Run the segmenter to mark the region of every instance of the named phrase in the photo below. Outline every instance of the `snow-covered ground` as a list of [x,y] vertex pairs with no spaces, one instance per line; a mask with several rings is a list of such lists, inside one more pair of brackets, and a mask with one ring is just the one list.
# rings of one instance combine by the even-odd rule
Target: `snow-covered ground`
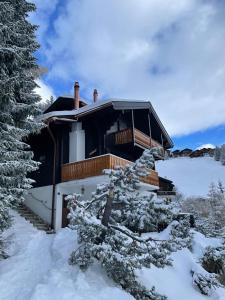
[[220,162],[216,162],[213,158],[209,157],[191,158],[181,157],[183,158],[176,158],[157,162],[156,168],[160,176],[173,180],[174,184],[179,188],[177,189],[186,196],[206,196],[208,192],[210,183],[214,182],[216,185],[220,179],[225,187],[225,166],[222,166]]
[[[97,264],[84,273],[77,268],[68,264],[68,259],[70,254],[76,247],[76,233],[68,228],[62,229],[56,234],[52,235],[48,235],[44,232],[36,230],[31,224],[21,217],[15,212],[13,212],[14,220],[14,224],[9,230],[5,231],[3,236],[8,244],[7,251],[10,256],[8,259],[0,261],[0,300],[98,300],[130,300],[134,298],[115,285],[104,273]],[[206,297],[202,295],[192,287],[191,269],[197,270],[202,269],[198,261],[206,246],[211,245],[217,245],[218,240],[214,239],[208,239],[199,233],[195,233],[193,249],[193,255],[189,250],[184,249],[173,254],[173,266],[160,269],[153,267],[150,269],[144,269],[138,272],[141,281],[148,287],[155,285],[157,292],[167,295],[169,300],[225,300],[225,290],[221,288],[216,291],[212,297]]]
[[9,258],[0,262],[0,299],[3,300],[95,300],[131,300],[133,298],[118,287],[117,288],[97,266],[92,267],[85,273],[81,272],[77,267],[71,266],[68,263],[69,256],[76,246],[76,233],[68,228],[63,229],[56,234],[48,235],[44,231],[39,231],[23,218],[19,216],[16,212],[13,212],[14,218],[14,224],[9,230],[5,231],[3,236],[9,244],[8,249]]

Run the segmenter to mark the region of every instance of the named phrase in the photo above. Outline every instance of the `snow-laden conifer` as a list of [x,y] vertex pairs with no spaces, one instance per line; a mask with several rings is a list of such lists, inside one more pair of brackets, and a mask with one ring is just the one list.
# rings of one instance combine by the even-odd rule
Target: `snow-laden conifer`
[[178,223],[178,221],[174,221],[171,225],[171,229],[170,234],[172,238],[171,241],[173,241],[174,248],[175,252],[177,249],[187,248],[191,249],[192,245],[192,237],[190,233],[190,217],[189,215],[185,215]]
[[177,236],[169,235],[168,239],[164,240],[151,237],[151,232],[157,233],[158,227],[161,222],[168,225],[173,220],[173,208],[171,203],[162,199],[158,199],[154,193],[140,191],[140,178],[146,177],[154,166],[154,157],[159,156],[158,149],[151,149],[144,152],[141,158],[134,163],[123,168],[119,167],[113,170],[108,170],[109,182],[105,184],[99,185],[91,200],[87,201],[76,195],[68,196],[70,211],[69,215],[71,227],[78,230],[79,241],[79,248],[74,251],[71,256],[70,263],[78,265],[81,269],[85,270],[96,260],[98,260],[111,278],[137,299],[143,300],[148,299],[158,300],[166,298],[160,295],[152,288],[147,288],[141,284],[136,276],[135,270],[144,267],[150,267],[154,265],[161,268],[172,263],[168,256],[172,250],[176,250],[180,247],[175,247]]
[[27,173],[36,169],[37,163],[32,160],[32,155],[26,142],[25,137],[30,133],[36,131],[40,124],[36,124],[33,117],[38,113],[37,102],[41,99],[33,92],[36,85],[32,70],[37,69],[36,61],[33,54],[39,46],[35,40],[35,34],[36,26],[31,25],[27,18],[29,13],[35,9],[34,5],[26,2],[25,0],[11,0],[9,1],[0,1],[0,99],[0,230],[6,228],[9,224],[8,208],[18,203],[23,200],[24,191],[31,187],[31,180],[26,177]]
[[219,147],[217,146],[214,151],[214,158],[216,161],[220,161],[220,157],[221,151]]
[[222,246],[214,247],[210,247],[210,246],[206,248],[203,256],[201,260],[203,268],[210,273],[212,273],[225,276],[225,245],[223,244],[220,245]]
[[212,274],[201,272],[192,271],[192,278],[193,286],[197,288],[203,295],[210,296],[212,295],[216,288],[220,286],[214,274]]
[[202,233],[207,236],[213,237],[217,237],[222,235],[225,227],[225,198],[224,187],[221,181],[217,181],[219,182],[216,184],[212,182],[209,187],[208,197],[194,197],[188,198],[183,202],[182,207],[183,211],[189,213],[193,214],[195,221],[195,225],[196,229]]
[[223,166],[225,166],[225,144],[221,146],[220,151],[220,161]]

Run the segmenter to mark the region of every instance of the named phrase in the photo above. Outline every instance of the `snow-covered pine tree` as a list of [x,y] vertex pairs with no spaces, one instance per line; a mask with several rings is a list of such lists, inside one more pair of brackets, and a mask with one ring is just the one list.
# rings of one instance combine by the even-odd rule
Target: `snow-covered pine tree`
[[39,113],[36,103],[40,101],[39,96],[35,94],[34,89],[36,86],[32,70],[39,68],[34,57],[34,53],[38,47],[35,37],[36,26],[30,24],[27,18],[29,13],[35,9],[34,5],[26,2],[25,0],[2,0],[0,3],[0,97],[0,230],[6,228],[9,224],[8,208],[23,200],[23,195],[25,190],[31,187],[31,180],[26,177],[27,173],[36,169],[38,164],[32,160],[32,153],[25,142],[25,138],[28,134],[37,130],[41,126],[34,121],[34,116]]
[[223,190],[224,189],[222,184],[219,180],[217,187],[215,184],[213,190],[211,187],[209,194],[208,194],[211,207],[211,209],[208,217],[210,222],[215,225],[213,229],[212,227],[212,234],[216,235],[220,234],[221,229],[225,226],[225,201],[224,197]]
[[152,264],[158,267],[163,267],[171,262],[168,256],[171,250],[171,241],[166,240],[164,241],[155,239],[148,235],[147,237],[142,234],[157,230],[157,225],[160,220],[170,223],[172,219],[172,213],[171,204],[161,201],[157,202],[154,193],[147,193],[142,194],[138,189],[140,182],[140,177],[144,177],[149,173],[148,169],[152,169],[154,165],[154,157],[159,154],[157,149],[152,149],[144,152],[141,158],[137,160],[134,164],[126,166],[125,168],[119,167],[114,170],[109,170],[106,172],[109,176],[109,183],[99,185],[90,202],[76,196],[78,195],[68,196],[70,211],[69,217],[71,226],[78,230],[79,244],[79,248],[74,251],[71,256],[70,262],[77,265],[84,270],[88,268],[95,260],[98,260],[111,278],[137,299],[143,300],[147,299],[158,300],[165,299],[165,297],[157,294],[154,288],[148,289],[139,283],[135,270],[144,267],[150,267]]
[[221,164],[225,166],[225,144],[223,144],[220,149],[220,162],[223,163]]
[[214,199],[217,197],[217,191],[216,186],[214,182],[211,182],[209,186],[209,188],[208,195],[209,199],[213,200]]
[[225,201],[225,189],[221,180],[219,180],[217,186],[217,190],[218,198],[222,199],[221,200],[221,201]]
[[212,247],[210,246],[206,248],[203,256],[201,260],[202,265],[204,269],[210,273],[212,273],[220,275],[225,275],[225,245],[223,244],[220,245],[222,246]]
[[170,234],[172,238],[171,237],[172,246],[174,247],[174,251],[176,251],[178,249],[187,248],[191,249],[192,245],[192,236],[190,233],[190,216],[188,215],[184,215],[183,218],[178,221],[173,222],[171,225],[171,229]]
[[216,161],[220,161],[220,153],[221,151],[219,147],[217,146],[214,151],[214,158]]
[[44,102],[40,102],[39,105],[39,107],[42,113],[52,105],[54,101],[54,97],[52,95],[50,98],[45,100]]
[[[211,183],[209,188],[208,197],[206,198],[197,198],[192,201],[189,199],[185,201],[187,202],[186,209],[187,212],[191,212],[195,215],[196,225],[197,230],[201,232],[206,236],[219,237],[222,233],[223,227],[225,227],[225,207],[224,188],[222,182],[218,180],[218,184]],[[193,207],[190,207],[190,203],[191,205]]]
[[220,286],[218,281],[217,280],[215,275],[214,274],[210,274],[206,272],[201,272],[193,271],[192,269],[191,275],[192,273],[192,278],[193,286],[197,288],[203,295],[211,296],[215,289]]

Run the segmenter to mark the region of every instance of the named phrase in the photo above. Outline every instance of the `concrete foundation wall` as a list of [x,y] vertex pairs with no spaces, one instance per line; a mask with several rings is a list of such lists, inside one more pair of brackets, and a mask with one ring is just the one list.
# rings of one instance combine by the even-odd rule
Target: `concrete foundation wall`
[[[87,200],[91,200],[92,194],[96,189],[97,184],[109,182],[108,176],[104,175],[101,176],[92,177],[84,179],[65,182],[56,185],[55,198],[55,230],[59,230],[62,226],[62,214],[63,196],[75,193],[81,195],[81,197]],[[25,206],[27,206],[49,224],[51,224],[52,186],[43,187],[35,188],[31,189],[26,196]],[[146,190],[150,191],[155,189],[156,187],[141,183],[139,188],[143,191]]]
[[[75,193],[79,194],[86,199],[91,199],[92,192],[96,191],[97,184],[104,182],[107,180],[105,176],[94,177],[85,179],[72,181],[61,183],[56,185],[55,196],[55,207],[54,222],[56,230],[60,229],[62,225],[62,214],[63,196]],[[33,212],[42,218],[46,223],[51,224],[52,192],[52,186],[47,186],[43,187],[34,188],[30,189],[25,197],[25,205],[30,208]]]
[[52,196],[52,186],[47,186],[43,187],[33,188],[28,191],[27,195],[25,195],[25,200],[24,204],[28,207],[35,213],[39,216],[46,222],[49,224],[51,223],[51,216]]

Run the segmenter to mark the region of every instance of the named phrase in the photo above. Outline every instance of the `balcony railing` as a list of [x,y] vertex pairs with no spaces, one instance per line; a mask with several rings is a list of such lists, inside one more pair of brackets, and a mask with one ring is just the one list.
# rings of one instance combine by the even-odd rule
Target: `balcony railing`
[[136,144],[140,146],[145,148],[160,147],[162,148],[162,145],[139,130],[135,128],[133,131],[132,128],[128,128],[114,133],[109,134],[106,138],[106,141],[111,144],[118,145],[126,144],[134,142]]
[[[124,167],[128,164],[131,164],[132,162],[111,154],[107,154],[105,155],[99,156],[72,163],[62,165],[62,170],[61,174],[62,182],[81,179],[102,175],[103,169],[112,169],[116,167],[116,166],[120,166]],[[153,185],[159,187],[159,180],[158,173],[153,170],[150,170],[150,175],[141,178],[141,181],[148,184]]]

